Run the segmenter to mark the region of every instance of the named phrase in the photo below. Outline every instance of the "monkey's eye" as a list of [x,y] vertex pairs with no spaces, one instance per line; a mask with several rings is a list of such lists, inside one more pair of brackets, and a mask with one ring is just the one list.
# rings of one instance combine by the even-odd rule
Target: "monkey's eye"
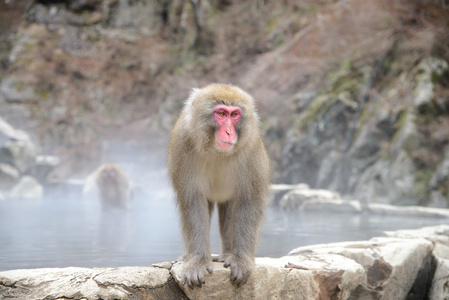
[[218,112],[218,114],[220,117],[224,117],[225,115],[226,114],[222,111]]
[[239,114],[236,112],[232,112],[231,115],[233,117],[235,117]]

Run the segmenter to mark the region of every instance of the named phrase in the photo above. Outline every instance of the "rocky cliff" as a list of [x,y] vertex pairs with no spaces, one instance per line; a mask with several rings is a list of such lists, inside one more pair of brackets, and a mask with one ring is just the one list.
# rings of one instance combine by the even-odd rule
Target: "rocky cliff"
[[234,1],[214,0],[192,1],[170,0],[159,1],[95,0],[1,1],[0,6],[0,68],[0,115],[15,127],[29,132],[41,153],[58,155],[76,161],[65,177],[82,172],[101,158],[103,140],[136,140],[153,146],[159,142],[163,145],[174,120],[191,88],[217,81],[240,85],[254,95],[258,102],[266,144],[273,163],[273,177],[276,182],[295,183],[304,182],[313,187],[326,188],[370,202],[449,207],[449,137],[448,8],[444,1],[423,0],[403,1],[374,0],[364,1]]

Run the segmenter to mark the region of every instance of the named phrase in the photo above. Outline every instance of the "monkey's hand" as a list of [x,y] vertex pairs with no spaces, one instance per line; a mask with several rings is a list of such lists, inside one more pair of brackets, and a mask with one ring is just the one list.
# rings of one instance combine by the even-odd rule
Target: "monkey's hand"
[[186,282],[190,288],[193,289],[195,285],[201,287],[205,282],[205,270],[207,270],[210,274],[213,273],[212,262],[211,258],[207,256],[197,255],[187,256],[183,257],[184,265],[184,273],[182,276],[181,284],[182,282],[183,286]]
[[231,274],[230,278],[232,283],[237,285],[237,287],[240,287],[246,283],[250,275],[253,268],[253,263],[251,259],[244,258],[233,254],[226,258],[224,263],[224,267],[231,267]]

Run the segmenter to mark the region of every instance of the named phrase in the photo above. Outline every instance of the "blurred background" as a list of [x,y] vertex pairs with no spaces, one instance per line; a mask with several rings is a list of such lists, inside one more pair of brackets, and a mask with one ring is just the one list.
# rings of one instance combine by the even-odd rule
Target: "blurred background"
[[[146,265],[166,260],[175,260],[183,252],[174,199],[165,172],[165,154],[170,131],[190,90],[214,82],[233,83],[252,94],[257,101],[265,143],[271,159],[273,183],[297,184],[304,183],[315,189],[329,189],[345,199],[404,206],[417,205],[444,209],[449,207],[449,2],[445,0],[282,0],[158,0],[0,0],[0,270],[37,267]],[[346,216],[286,211],[270,206],[260,238],[258,256],[281,256],[299,245],[346,240],[365,239],[386,229],[399,229],[442,223],[436,218],[401,218],[355,215]],[[83,198],[81,191],[86,178],[103,162],[116,162],[126,171],[136,189],[130,211],[102,211],[98,202]],[[215,223],[212,234],[212,251],[219,252],[219,237]]]

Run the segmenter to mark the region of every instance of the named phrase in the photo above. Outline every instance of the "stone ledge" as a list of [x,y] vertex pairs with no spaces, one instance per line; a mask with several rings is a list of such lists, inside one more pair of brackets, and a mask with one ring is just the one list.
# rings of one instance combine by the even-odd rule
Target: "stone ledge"
[[69,267],[67,268],[28,269],[0,272],[0,299],[141,299],[145,298],[172,299],[187,299],[171,276],[169,270],[156,267],[89,268]]

